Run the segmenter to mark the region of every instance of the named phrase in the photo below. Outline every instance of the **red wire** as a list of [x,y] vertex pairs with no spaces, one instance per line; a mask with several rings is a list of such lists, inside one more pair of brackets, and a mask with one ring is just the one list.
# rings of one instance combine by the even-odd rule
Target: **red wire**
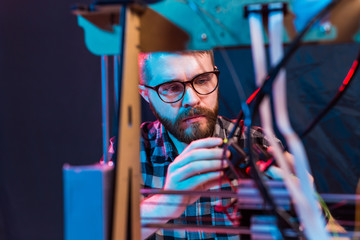
[[342,85],[340,86],[339,91],[340,92],[344,91],[345,87],[346,87],[353,76],[356,69],[359,63],[358,60],[355,60],[353,63],[353,64],[347,75],[344,80]]

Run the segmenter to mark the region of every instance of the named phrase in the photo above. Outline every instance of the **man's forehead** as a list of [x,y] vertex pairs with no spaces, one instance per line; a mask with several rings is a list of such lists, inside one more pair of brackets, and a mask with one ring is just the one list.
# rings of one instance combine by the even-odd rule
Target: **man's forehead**
[[152,79],[165,80],[180,79],[186,77],[191,77],[192,75],[200,73],[204,71],[208,71],[212,70],[212,65],[211,58],[209,54],[200,54],[195,52],[193,53],[180,54],[174,53],[154,53],[149,56],[147,66]]

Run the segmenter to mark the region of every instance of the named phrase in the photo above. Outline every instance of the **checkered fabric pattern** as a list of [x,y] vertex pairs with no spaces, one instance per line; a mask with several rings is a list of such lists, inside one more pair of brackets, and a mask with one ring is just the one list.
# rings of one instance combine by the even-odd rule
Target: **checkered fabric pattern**
[[[146,122],[141,125],[141,168],[143,179],[143,188],[157,188],[161,189],[164,185],[168,167],[169,165],[178,155],[177,151],[170,139],[168,133],[159,121],[153,122]],[[185,224],[210,225],[217,226],[232,225],[224,213],[215,212],[214,206],[220,201],[216,198],[208,198],[202,197],[193,204],[188,207],[179,219],[172,220],[168,223]],[[183,230],[164,230],[160,229],[148,239],[239,239],[239,235],[214,233],[196,232],[191,232]],[[215,128],[213,136],[223,138],[228,136],[234,125],[233,121],[219,116]],[[264,145],[266,147],[270,145],[263,134],[261,128],[255,127],[251,129],[251,136],[254,142]],[[234,136],[234,140],[238,142],[242,148],[245,144],[245,136],[240,134],[239,128]],[[224,207],[232,200],[224,197],[221,201]],[[221,186],[221,190],[230,190],[229,183]],[[231,215],[231,208],[229,212]]]

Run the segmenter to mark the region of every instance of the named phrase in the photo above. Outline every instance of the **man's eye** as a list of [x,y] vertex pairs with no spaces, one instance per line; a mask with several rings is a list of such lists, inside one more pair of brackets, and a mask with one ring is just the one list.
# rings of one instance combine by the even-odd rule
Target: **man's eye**
[[182,92],[183,89],[182,84],[178,83],[171,83],[163,85],[162,85],[160,89],[163,94],[170,94],[175,93]]
[[195,79],[194,84],[199,85],[203,85],[208,83],[211,79],[212,78],[208,75],[204,75],[206,76],[201,76]]

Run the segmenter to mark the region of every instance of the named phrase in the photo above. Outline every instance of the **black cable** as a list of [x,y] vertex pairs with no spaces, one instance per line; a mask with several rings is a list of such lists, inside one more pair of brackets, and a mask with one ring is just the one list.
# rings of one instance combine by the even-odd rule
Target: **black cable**
[[[261,101],[265,94],[265,93],[269,92],[269,86],[271,87],[274,80],[277,74],[300,45],[300,41],[313,24],[318,20],[318,16],[322,17],[323,13],[325,15],[331,8],[329,5],[319,13],[305,28],[293,42],[290,46],[289,50],[285,56],[275,68],[274,70],[270,72],[270,77],[268,77],[261,88],[259,92],[261,97],[256,98],[254,106],[253,111],[245,112],[245,126],[247,126],[247,136],[248,146],[252,146],[251,141],[250,131],[251,131],[252,118],[255,114]],[[257,167],[253,158],[252,152],[250,149],[249,154],[249,162],[252,167],[253,171],[253,176],[256,184],[263,198],[265,203],[268,202],[272,208],[273,213],[279,218],[283,219],[291,227],[301,236],[303,235],[298,226],[290,221],[290,217],[285,211],[277,207],[275,203],[271,197],[268,190],[261,177],[261,174]],[[230,134],[231,138],[234,133],[240,122],[240,117],[244,114],[240,113],[238,118]],[[224,152],[226,151],[228,144],[228,140],[224,147]],[[282,228],[280,230],[283,236],[285,236]],[[194,9],[194,4],[191,8]],[[249,107],[246,104],[245,108]],[[268,85],[265,84],[269,81]],[[197,12],[196,9],[193,11]],[[204,19],[202,20],[207,23]],[[213,29],[209,28],[211,30]]]
[[[314,23],[323,17],[334,7],[341,1],[339,0],[335,0],[329,4],[318,14],[310,21],[302,31],[294,40],[290,45],[287,52],[279,63],[271,70],[263,84],[259,90],[257,95],[255,99],[255,102],[251,109],[251,114],[253,120],[259,108],[261,102],[265,95],[270,93],[274,81],[276,77],[279,72],[286,64],[290,58],[295,52],[299,48],[301,40]],[[299,228],[298,224],[292,223],[287,213],[283,210],[277,207],[270,195],[268,190],[261,177],[261,174],[254,161],[253,155],[251,149],[249,152],[249,163],[252,168],[252,174],[257,185],[260,191],[263,196],[272,207],[272,211],[273,211],[275,215],[284,220],[301,236],[303,234]],[[247,142],[248,146],[252,146],[251,139],[251,123],[246,125],[247,129],[246,133],[247,137]]]
[[253,115],[257,111],[262,100],[266,94],[269,94],[272,88],[272,85],[277,75],[282,68],[285,67],[290,58],[296,51],[300,47],[300,43],[303,38],[308,31],[315,23],[326,15],[327,15],[330,10],[335,7],[338,3],[343,0],[334,0],[330,3],[313,18],[297,36],[291,43],[288,48],[284,56],[278,64],[273,68],[269,72],[265,80],[260,88],[255,100],[254,106],[255,104]]
[[[269,73],[263,82],[262,86],[258,90],[254,97],[254,108],[253,106],[254,111],[250,114],[255,115],[257,110],[261,102],[265,95],[270,93],[273,82],[279,72],[286,64],[290,58],[300,46],[300,42],[306,33],[312,26],[314,24],[320,19],[325,16],[328,12],[338,4],[342,0],[334,0],[329,4],[314,17],[297,36],[289,46],[289,47],[281,61],[273,68],[269,72]],[[233,128],[231,132],[235,132],[235,128],[237,128],[240,121],[240,119],[237,119],[236,123]],[[238,117],[241,118],[244,116],[242,109]],[[229,141],[232,136],[229,135]],[[247,103],[250,104],[250,102]]]
[[333,98],[321,112],[308,126],[300,136],[302,138],[304,138],[316,125],[329,111],[330,109],[334,107],[343,95],[350,85],[359,68],[360,56],[360,49],[359,51],[356,59],[353,63],[352,66],[344,80],[337,93]]
[[255,164],[254,157],[250,148],[252,146],[251,137],[251,132],[252,120],[255,116],[259,108],[261,102],[265,95],[270,93],[274,81],[276,77],[279,72],[286,64],[290,58],[295,52],[299,47],[302,39],[313,24],[323,17],[334,7],[341,1],[339,0],[334,0],[329,4],[318,14],[312,19],[294,40],[290,45],[287,52],[279,63],[271,70],[258,92],[257,96],[256,96],[254,105],[250,108],[251,110],[251,117],[250,121],[246,121],[246,139],[249,149],[249,164],[252,169],[252,175],[259,190],[265,200],[271,205],[273,213],[278,217],[282,219],[290,225],[300,236],[303,235],[297,224],[291,222],[288,214],[284,210],[279,208],[275,203],[269,193],[269,191],[262,178],[261,177],[261,173]]
[[[258,189],[264,200],[264,203],[268,203],[271,207],[271,211],[274,215],[288,224],[300,237],[305,237],[300,229],[299,224],[291,221],[291,216],[283,209],[278,206],[275,202],[273,198],[270,194],[270,192],[264,181],[262,177],[262,172],[258,168],[254,160],[254,155],[252,150],[250,146],[252,146],[251,129],[252,123],[252,119],[246,121],[246,142],[249,150],[248,152],[249,156],[249,160],[248,162],[251,169],[251,175],[253,178]],[[280,227],[279,229],[283,237],[285,236],[284,229]]]
[[[271,69],[263,82],[262,86],[258,89],[256,94],[254,98],[255,103],[253,103],[255,106],[254,110],[255,110],[252,114],[258,109],[260,103],[265,95],[271,91],[272,84],[280,70],[284,67],[290,58],[295,52],[299,47],[302,39],[306,33],[318,20],[322,18],[333,8],[343,0],[334,0],[330,3],[313,18],[305,27],[295,38],[290,44],[289,47],[281,61],[273,68]],[[238,117],[243,117],[242,110]],[[239,127],[237,123],[234,128]],[[236,122],[238,123],[241,121],[240,120]]]

